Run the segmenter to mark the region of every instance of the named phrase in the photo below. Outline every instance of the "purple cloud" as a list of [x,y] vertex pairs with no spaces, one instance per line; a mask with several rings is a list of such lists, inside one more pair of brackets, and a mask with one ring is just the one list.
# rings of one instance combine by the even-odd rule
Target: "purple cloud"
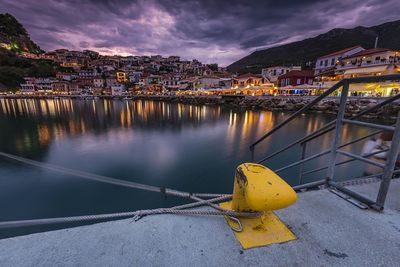
[[299,1],[295,0],[284,1],[272,0],[245,1],[235,0],[220,1],[204,0],[200,1],[190,0],[183,1],[173,0],[144,0],[130,1],[126,0],[102,1],[55,0],[27,1],[1,0],[0,13],[8,12],[15,16],[27,29],[33,40],[46,50],[50,50],[64,47],[77,50],[90,49],[109,54],[138,55],[152,54],[177,55],[187,59],[197,58],[207,63],[215,62],[226,65],[257,48],[268,47],[313,36],[338,27],[352,28],[359,25],[370,26],[397,19],[400,3],[396,0],[381,1],[377,0],[328,0],[324,1],[312,0]]

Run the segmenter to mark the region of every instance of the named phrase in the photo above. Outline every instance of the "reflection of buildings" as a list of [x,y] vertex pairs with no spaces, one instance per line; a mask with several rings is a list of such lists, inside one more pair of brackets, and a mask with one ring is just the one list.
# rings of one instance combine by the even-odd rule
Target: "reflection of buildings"
[[[15,135],[3,138],[3,141],[12,140],[21,151],[31,151],[32,146],[48,147],[52,141],[57,142],[68,136],[80,135],[90,131],[94,133],[106,132],[110,128],[143,128],[147,130],[179,130],[185,126],[196,127],[203,123],[216,123],[221,115],[221,107],[197,106],[148,101],[81,100],[61,99],[0,99],[0,118],[8,119],[6,126],[15,125],[16,130],[10,130]],[[24,128],[21,132],[16,129],[20,127]],[[1,132],[7,135],[7,130]]]

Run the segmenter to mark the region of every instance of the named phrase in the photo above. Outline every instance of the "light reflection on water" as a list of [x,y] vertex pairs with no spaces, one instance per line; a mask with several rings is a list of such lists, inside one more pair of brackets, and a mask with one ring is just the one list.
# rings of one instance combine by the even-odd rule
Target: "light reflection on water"
[[[149,101],[95,100],[56,99],[52,100],[19,99],[0,99],[0,150],[38,160],[76,169],[152,185],[164,186],[192,192],[231,193],[235,166],[250,160],[249,145],[288,116],[288,114],[277,112],[234,110],[219,106],[199,106]],[[0,220],[24,219],[124,211],[175,205],[181,201],[177,199],[164,197],[154,193],[150,193],[82,180],[0,159]],[[307,114],[298,118],[257,147],[257,158],[264,156],[317,129],[331,120],[331,116],[320,114]],[[297,147],[269,161],[265,165],[275,169],[299,159],[302,151]],[[337,179],[342,180],[361,175],[363,165],[359,163],[351,167],[343,166],[337,171]],[[332,141],[330,133],[308,145],[308,155],[329,148]],[[364,128],[344,127],[342,141],[348,141],[370,131]],[[292,185],[298,184],[298,167],[280,174]],[[321,166],[327,162],[326,156],[306,165],[305,170]],[[305,178],[304,183],[323,178],[325,171]],[[21,231],[8,231],[4,236],[42,230],[37,228]],[[360,152],[362,144],[351,148],[355,152]]]

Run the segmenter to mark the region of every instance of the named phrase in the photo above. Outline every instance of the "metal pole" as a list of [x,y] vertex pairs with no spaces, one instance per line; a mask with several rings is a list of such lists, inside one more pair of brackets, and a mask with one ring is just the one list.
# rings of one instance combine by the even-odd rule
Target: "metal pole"
[[390,184],[393,174],[400,148],[400,111],[398,115],[390,149],[385,168],[383,173],[382,180],[379,190],[376,203],[380,207],[383,209],[386,198],[389,188]]
[[[302,180],[304,165],[304,164],[303,162],[300,166],[299,173],[299,185],[302,184]],[[302,146],[302,151],[301,160],[304,160],[306,155],[306,153],[307,143],[304,143],[300,146]]]
[[331,181],[329,181],[328,184],[333,187],[340,191],[357,200],[369,206],[369,207],[373,207],[376,203],[368,198],[361,195],[346,188],[335,182]]
[[281,168],[274,170],[276,172],[281,172],[289,168],[291,168],[295,166],[297,166],[303,163],[307,162],[311,160],[325,155],[330,153],[332,151],[328,150],[325,150],[325,151],[315,154],[304,159],[285,166]]
[[298,191],[304,189],[313,188],[323,185],[327,184],[326,183],[325,179],[321,180],[300,185],[295,186],[291,187],[294,189],[292,190]]
[[339,143],[341,136],[342,121],[344,117],[349,88],[349,81],[347,80],[343,80],[343,87],[341,93],[340,103],[336,121],[335,132],[332,145],[331,152],[331,158],[330,160],[326,178],[327,182],[331,181],[333,179],[335,166],[336,164],[337,148],[338,150]]

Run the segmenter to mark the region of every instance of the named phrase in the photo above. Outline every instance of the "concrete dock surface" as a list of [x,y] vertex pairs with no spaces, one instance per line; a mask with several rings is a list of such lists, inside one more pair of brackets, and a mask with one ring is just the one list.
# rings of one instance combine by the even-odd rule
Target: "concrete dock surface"
[[[297,236],[297,240],[265,247],[243,250],[225,220],[220,217],[198,217],[166,215],[147,216],[136,222],[128,219],[36,234],[0,240],[0,266],[400,266],[400,178],[392,181],[385,210],[381,213],[371,210],[362,210],[326,190],[313,191],[300,193],[296,204],[277,213],[283,221]],[[379,183],[374,183],[349,187],[372,198],[376,196]]]

